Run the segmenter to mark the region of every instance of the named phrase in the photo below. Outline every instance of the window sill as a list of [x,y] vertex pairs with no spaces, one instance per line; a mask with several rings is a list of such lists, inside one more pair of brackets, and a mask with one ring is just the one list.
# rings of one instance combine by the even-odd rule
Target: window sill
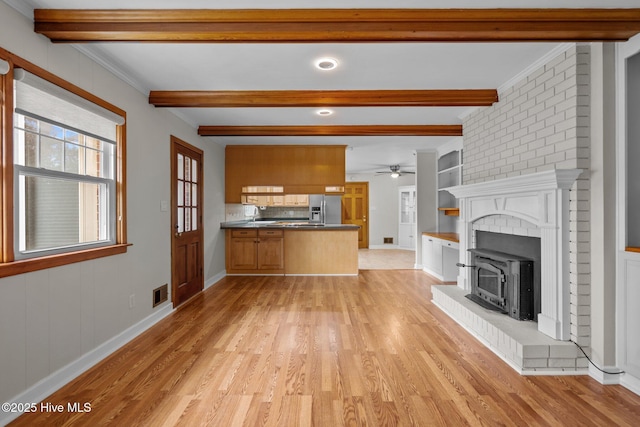
[[629,252],[639,252],[640,254],[640,247],[626,247],[626,251]]
[[126,253],[128,248],[132,244],[118,244],[109,246],[92,249],[53,255],[42,257],[5,263],[0,263],[0,278],[61,266],[78,262],[90,260],[119,254]]

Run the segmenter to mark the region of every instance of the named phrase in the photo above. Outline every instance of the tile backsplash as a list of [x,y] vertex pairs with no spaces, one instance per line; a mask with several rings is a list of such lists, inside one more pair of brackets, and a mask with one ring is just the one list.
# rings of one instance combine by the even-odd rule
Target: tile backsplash
[[[259,214],[257,218],[265,219],[267,218],[290,219],[302,219],[307,220],[309,216],[308,211],[309,213],[308,207],[266,207],[257,209]],[[246,205],[238,204],[225,204],[225,221],[238,221],[248,219],[252,219],[252,216],[246,216],[244,206]]]

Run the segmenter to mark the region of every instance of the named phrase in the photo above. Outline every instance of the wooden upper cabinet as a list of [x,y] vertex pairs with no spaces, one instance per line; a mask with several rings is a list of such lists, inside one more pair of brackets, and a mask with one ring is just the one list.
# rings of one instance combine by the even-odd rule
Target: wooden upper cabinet
[[340,187],[345,185],[345,162],[346,146],[325,145],[319,146],[300,146],[296,145],[276,146],[255,146],[244,145],[240,146],[227,146],[225,150],[225,203],[241,203],[242,187],[255,186],[282,186],[285,194],[324,194],[327,187]]

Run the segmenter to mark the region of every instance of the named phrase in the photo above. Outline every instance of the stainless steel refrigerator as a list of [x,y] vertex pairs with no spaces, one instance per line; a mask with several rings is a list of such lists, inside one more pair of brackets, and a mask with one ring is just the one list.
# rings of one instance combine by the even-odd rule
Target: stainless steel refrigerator
[[317,223],[332,224],[341,224],[341,196],[313,195],[309,195],[309,221]]

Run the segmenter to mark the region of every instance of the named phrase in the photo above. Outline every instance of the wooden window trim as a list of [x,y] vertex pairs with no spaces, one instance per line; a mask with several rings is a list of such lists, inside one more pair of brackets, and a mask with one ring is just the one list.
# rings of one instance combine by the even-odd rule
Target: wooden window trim
[[[5,277],[124,253],[130,245],[127,241],[126,187],[126,112],[94,95],[7,51],[0,47],[0,57],[10,63],[11,68],[7,74],[0,77],[0,157],[2,164],[0,175],[0,203],[2,207],[2,214],[0,218],[0,277]],[[14,199],[13,136],[13,67],[22,68],[125,118],[125,124],[117,127],[116,204],[116,243],[111,245],[16,261],[14,255],[14,234],[13,205]]]

